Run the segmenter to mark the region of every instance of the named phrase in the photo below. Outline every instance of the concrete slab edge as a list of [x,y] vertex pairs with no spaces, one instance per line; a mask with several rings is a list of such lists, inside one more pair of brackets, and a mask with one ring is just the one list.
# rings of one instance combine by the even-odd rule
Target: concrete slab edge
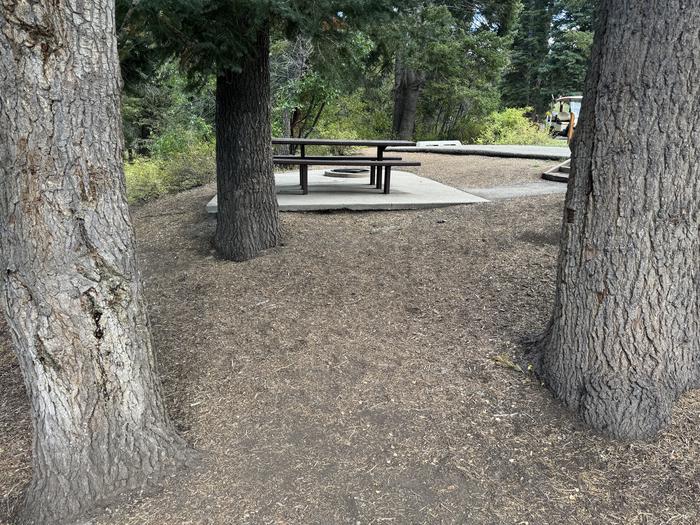
[[423,204],[388,204],[381,208],[371,205],[329,205],[320,207],[311,205],[280,206],[279,210],[281,213],[304,212],[331,211],[393,211],[406,211],[428,209],[437,209],[458,206],[469,206],[475,204],[481,204],[491,202],[481,197],[481,200],[470,203],[451,203],[431,204],[427,203]]
[[[279,212],[305,212],[328,211],[389,211],[412,210],[445,208],[456,206],[467,206],[475,204],[480,204],[489,203],[489,200],[475,194],[471,194],[473,202],[433,203],[385,203],[380,205],[374,204],[333,204],[319,205],[309,204],[279,205]],[[206,205],[206,210],[209,215],[216,215],[217,211],[216,205],[212,204],[213,199]]]

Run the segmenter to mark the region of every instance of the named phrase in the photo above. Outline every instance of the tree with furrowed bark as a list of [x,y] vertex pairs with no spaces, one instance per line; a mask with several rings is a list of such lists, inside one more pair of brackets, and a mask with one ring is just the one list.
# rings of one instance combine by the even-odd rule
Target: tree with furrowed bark
[[700,136],[696,109],[700,104],[700,40],[696,37],[700,21],[700,3],[675,0],[654,2],[602,0],[586,85],[584,104],[573,147],[572,171],[566,202],[556,298],[551,322],[541,344],[540,372],[552,392],[591,426],[617,438],[639,439],[650,438],[670,423],[673,404],[683,392],[700,387]]
[[214,242],[219,253],[225,258],[241,261],[253,258],[263,250],[276,246],[280,239],[271,150],[270,34],[273,29],[292,37],[300,33],[311,39],[327,39],[343,38],[348,28],[394,16],[398,8],[393,0],[324,0],[313,2],[293,0],[143,0],[137,5],[156,43],[156,49],[162,53],[177,57],[182,67],[193,77],[214,74],[217,78],[216,101],[217,110],[216,127],[217,150],[218,219]]
[[114,1],[108,0],[48,2],[20,0],[0,3],[0,227],[1,301],[30,401],[34,431],[33,452],[33,476],[20,522],[41,524],[70,522],[125,491],[142,490],[185,462],[191,453],[166,416],[134,248],[134,238],[124,190],[120,104],[121,84],[115,29]]

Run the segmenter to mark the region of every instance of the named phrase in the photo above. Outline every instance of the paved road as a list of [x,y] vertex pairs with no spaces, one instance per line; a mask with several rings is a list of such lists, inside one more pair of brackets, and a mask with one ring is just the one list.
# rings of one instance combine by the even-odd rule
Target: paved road
[[562,147],[509,145],[464,145],[460,146],[438,147],[410,147],[388,148],[388,151],[405,152],[430,153],[457,155],[475,155],[514,158],[541,159],[546,160],[565,160],[571,157],[570,149],[566,146]]

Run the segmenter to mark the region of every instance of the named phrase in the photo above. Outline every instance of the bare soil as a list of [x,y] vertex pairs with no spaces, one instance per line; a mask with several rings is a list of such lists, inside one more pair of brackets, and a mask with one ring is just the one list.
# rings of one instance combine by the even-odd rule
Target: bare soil
[[[543,330],[551,306],[563,197],[559,195],[422,211],[282,215],[285,245],[243,265],[219,260],[209,247],[214,225],[203,210],[215,189],[210,186],[165,198],[133,210],[153,329],[169,408],[185,438],[205,455],[202,466],[173,478],[154,496],[137,495],[110,508],[91,523],[100,524],[311,524],[456,523],[479,524],[700,524],[700,395],[693,393],[679,401],[672,426],[653,443],[615,443],[588,430],[558,404],[534,378],[509,366],[522,350],[522,340]],[[0,521],[8,522],[30,477],[31,427],[17,363],[5,345],[0,354]],[[541,171],[532,161],[424,156],[423,173],[459,187],[512,184]]]

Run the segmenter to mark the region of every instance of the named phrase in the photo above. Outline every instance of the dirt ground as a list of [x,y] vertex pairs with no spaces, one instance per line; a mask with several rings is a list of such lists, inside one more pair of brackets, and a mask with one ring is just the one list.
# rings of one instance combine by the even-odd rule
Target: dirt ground
[[[282,215],[285,244],[250,263],[237,264],[219,260],[209,246],[214,226],[203,210],[215,188],[207,186],[133,209],[154,334],[169,410],[186,439],[205,455],[201,466],[172,478],[155,496],[137,496],[113,506],[91,523],[98,524],[498,524],[700,524],[700,394],[687,395],[678,403],[672,426],[653,443],[613,442],[584,428],[534,379],[507,366],[507,356],[519,355],[522,339],[543,330],[551,306],[563,196],[559,195],[422,211]],[[8,522],[30,477],[31,433],[21,379],[14,359],[7,348],[0,350],[0,519]],[[551,162],[422,155],[422,173],[459,187],[494,186],[529,180]]]

